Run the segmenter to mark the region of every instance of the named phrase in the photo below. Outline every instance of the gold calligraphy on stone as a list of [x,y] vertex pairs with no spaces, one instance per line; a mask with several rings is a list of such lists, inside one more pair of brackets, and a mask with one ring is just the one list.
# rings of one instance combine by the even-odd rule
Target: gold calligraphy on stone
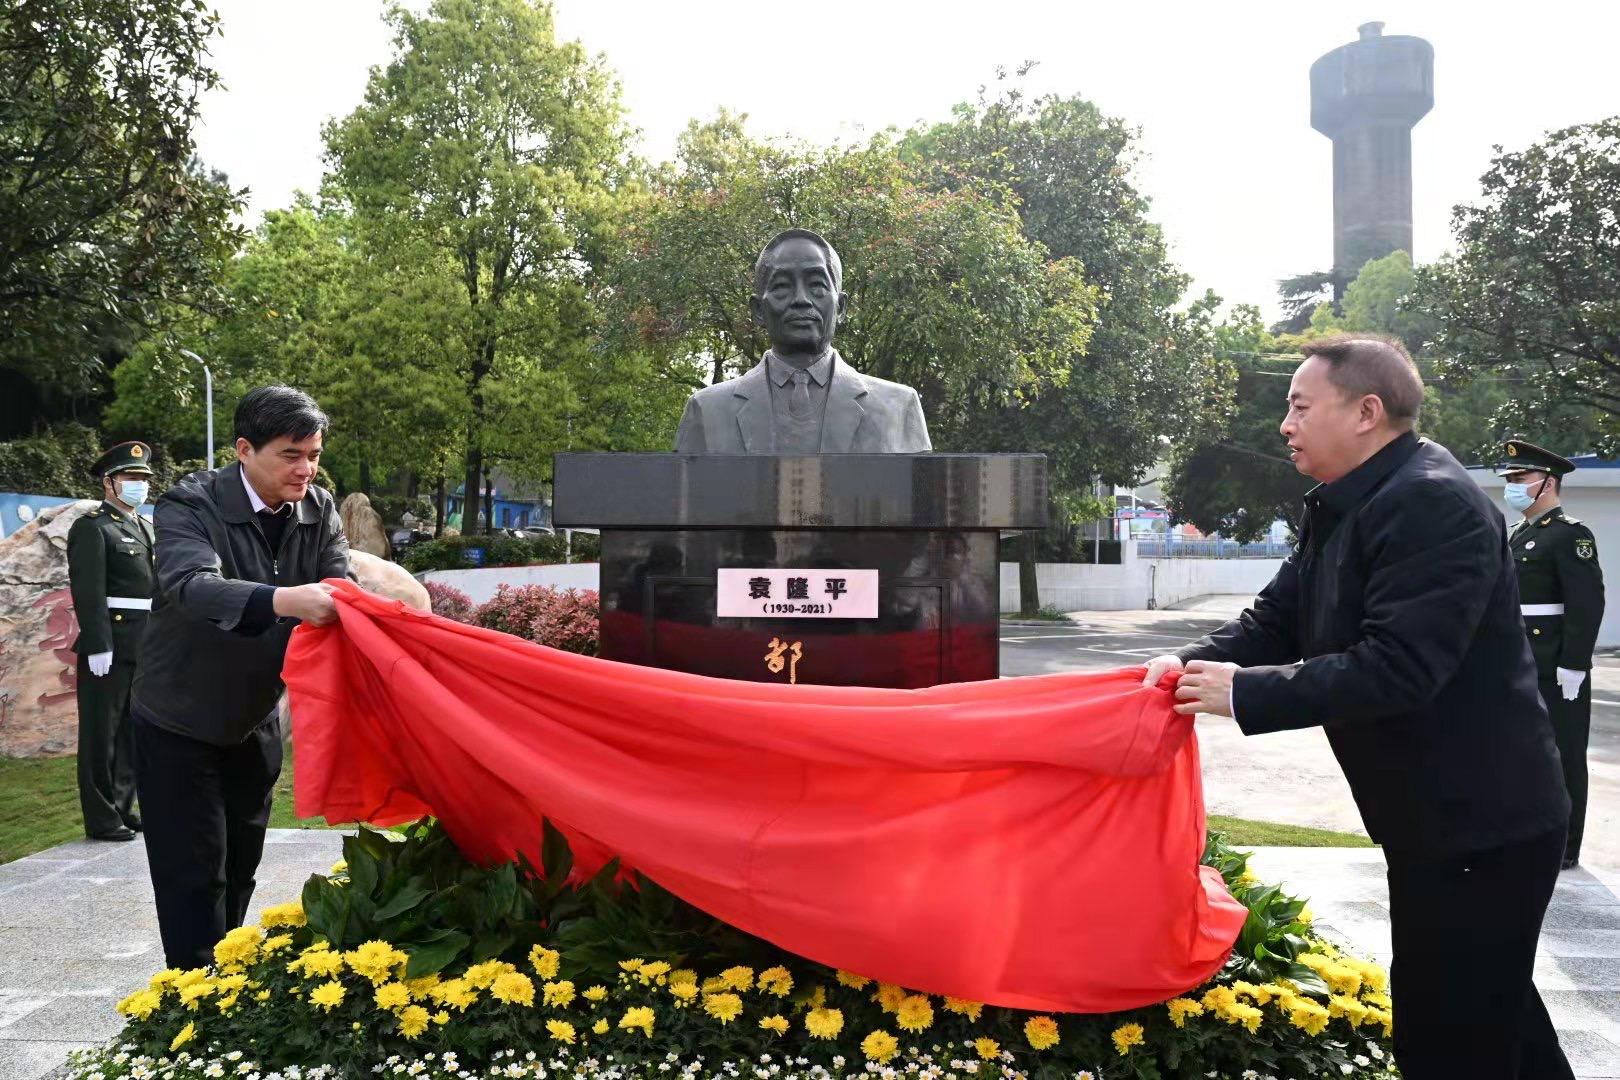
[[[768,645],[768,651],[764,659],[767,669],[774,674],[779,674],[786,666],[790,676],[790,684],[796,684],[796,665],[802,657],[802,642],[795,641],[790,644],[773,637]],[[784,660],[784,653],[789,658]]]

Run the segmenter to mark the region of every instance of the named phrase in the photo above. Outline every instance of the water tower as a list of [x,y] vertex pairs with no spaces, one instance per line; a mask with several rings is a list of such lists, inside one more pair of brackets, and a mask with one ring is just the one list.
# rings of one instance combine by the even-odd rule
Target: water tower
[[1336,290],[1339,294],[1365,263],[1399,250],[1412,251],[1412,204],[1411,129],[1433,106],[1433,48],[1417,36],[1383,36],[1383,22],[1369,22],[1359,27],[1359,40],[1322,55],[1310,68],[1312,127],[1333,140],[1334,264]]

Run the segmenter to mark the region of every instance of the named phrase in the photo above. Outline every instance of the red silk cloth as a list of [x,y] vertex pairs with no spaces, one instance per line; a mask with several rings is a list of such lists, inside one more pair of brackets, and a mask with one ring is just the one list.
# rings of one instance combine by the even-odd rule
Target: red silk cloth
[[484,864],[538,851],[542,815],[568,835],[584,873],[614,855],[700,909],[805,958],[918,990],[1020,1009],[1104,1013],[1163,1001],[1208,979],[1222,966],[1246,916],[1214,870],[1199,867],[1205,827],[1198,753],[1191,720],[1174,714],[1168,689],[1140,687],[1141,669],[1031,677],[903,690],[723,680],[578,656],[426,614],[341,583],[336,625],[296,630],[285,660],[297,756],[295,799],[299,815],[389,825],[432,813],[469,857]]

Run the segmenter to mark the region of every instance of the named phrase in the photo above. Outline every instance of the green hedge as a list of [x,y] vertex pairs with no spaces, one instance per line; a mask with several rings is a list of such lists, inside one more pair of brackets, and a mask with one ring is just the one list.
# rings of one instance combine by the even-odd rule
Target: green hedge
[[[565,538],[561,535],[544,534],[525,538],[484,535],[448,537],[420,543],[409,549],[402,560],[404,567],[411,572],[473,568],[474,564],[466,553],[469,548],[480,548],[484,550],[483,568],[557,564],[568,562]],[[573,562],[595,561],[599,555],[600,543],[595,535],[575,533],[573,539]]]

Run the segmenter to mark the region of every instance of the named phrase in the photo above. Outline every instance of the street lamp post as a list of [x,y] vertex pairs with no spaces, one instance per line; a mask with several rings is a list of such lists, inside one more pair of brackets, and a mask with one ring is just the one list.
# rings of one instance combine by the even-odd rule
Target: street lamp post
[[206,465],[209,470],[214,469],[214,428],[211,372],[206,362],[196,353],[186,349],[179,349],[180,354],[198,363],[203,369],[205,376],[205,388],[207,419],[206,424]]

